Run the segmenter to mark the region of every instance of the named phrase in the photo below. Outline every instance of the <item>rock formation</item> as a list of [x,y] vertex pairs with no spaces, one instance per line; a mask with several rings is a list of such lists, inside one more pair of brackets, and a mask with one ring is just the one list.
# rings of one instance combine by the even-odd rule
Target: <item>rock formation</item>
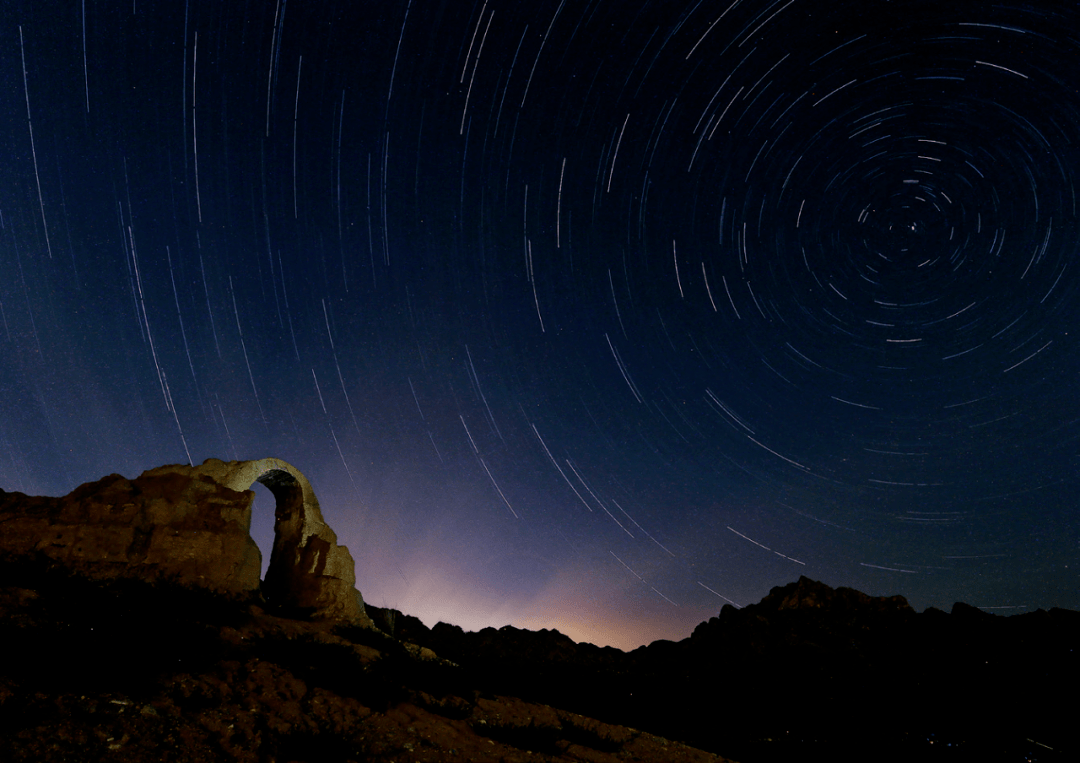
[[[309,482],[295,468],[277,459],[155,468],[130,481],[115,474],[54,499],[0,492],[0,761],[110,760],[115,763],[290,760],[383,761],[641,761],[715,761],[717,754],[747,763],[825,757],[831,761],[896,760],[1080,760],[1068,688],[1080,682],[1080,613],[1057,609],[1001,618],[958,603],[951,610],[916,613],[902,597],[876,597],[802,578],[741,609],[728,605],[681,642],[657,641],[629,653],[574,642],[557,631],[530,632],[509,626],[472,633],[442,622],[432,627],[399,612],[364,606],[354,586],[353,560],[324,521]],[[276,497],[276,539],[260,600],[260,554],[248,533],[255,480],[265,483]]]
[[[353,559],[325,522],[310,483],[298,470],[278,458],[228,463],[212,459],[198,466],[163,466],[129,480],[113,474],[56,499],[0,491],[0,646],[0,757],[2,761],[110,760],[114,763],[206,762],[259,763],[270,760],[411,761],[430,763],[464,759],[486,763],[561,761],[671,763],[723,763],[717,756],[632,729],[602,723],[551,707],[475,692],[467,673],[421,646],[400,641],[374,627],[355,588]],[[255,481],[264,483],[276,497],[275,541],[266,578],[259,586],[261,556],[249,533]]]
[[168,582],[240,598],[251,596],[260,589],[261,553],[250,536],[251,509],[255,494],[248,489],[257,481],[267,486],[276,498],[274,546],[262,592],[270,603],[282,610],[317,619],[331,619],[365,625],[370,624],[355,584],[355,564],[347,548],[338,544],[335,533],[325,522],[311,484],[299,470],[278,458],[225,462],[211,458],[199,466],[171,465],[148,470],[132,481],[115,474],[85,485],[60,498],[34,497],[0,491],[0,561],[46,561],[84,577],[99,580],[130,578],[153,582]]

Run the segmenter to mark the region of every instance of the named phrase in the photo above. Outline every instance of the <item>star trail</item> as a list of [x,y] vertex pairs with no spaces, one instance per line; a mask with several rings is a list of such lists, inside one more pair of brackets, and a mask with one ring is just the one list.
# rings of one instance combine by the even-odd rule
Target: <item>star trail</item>
[[[53,496],[114,471],[130,477],[160,464],[279,456],[310,477],[330,523],[357,560],[357,585],[368,602],[467,627],[556,628],[576,639],[631,648],[658,638],[680,639],[726,604],[745,605],[801,575],[946,610],[958,599],[1003,615],[1057,606],[1078,609],[1080,379],[1077,173],[1080,168],[1080,12],[1065,3],[769,0],[311,3],[8,3],[0,30],[0,488]],[[258,485],[253,533],[266,555],[272,538],[272,497]]]

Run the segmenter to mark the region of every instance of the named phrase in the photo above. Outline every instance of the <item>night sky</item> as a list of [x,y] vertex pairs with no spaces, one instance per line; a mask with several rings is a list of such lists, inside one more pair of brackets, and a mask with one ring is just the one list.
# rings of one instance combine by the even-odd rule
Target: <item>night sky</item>
[[[658,638],[680,639],[728,602],[742,607],[800,576],[947,609],[958,599],[1003,615],[1056,606],[1079,608],[1080,231],[1076,176],[1080,169],[1080,11],[1071,3],[802,0],[513,0],[370,2],[34,2],[0,4],[0,488],[55,496],[114,471],[130,478],[158,464],[281,457],[309,476],[330,524],[357,561],[357,584],[367,602],[476,630],[487,625],[558,629],[576,639],[631,648]],[[253,533],[266,555],[272,539],[273,497],[259,484]]]

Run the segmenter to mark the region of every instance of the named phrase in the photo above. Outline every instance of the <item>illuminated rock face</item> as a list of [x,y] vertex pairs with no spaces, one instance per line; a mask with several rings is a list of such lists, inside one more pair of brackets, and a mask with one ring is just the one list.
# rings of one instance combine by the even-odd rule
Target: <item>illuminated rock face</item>
[[94,579],[137,578],[154,582],[167,581],[238,597],[250,596],[260,588],[261,553],[250,536],[251,509],[255,494],[248,489],[258,480],[276,496],[275,541],[262,591],[270,603],[292,614],[369,625],[355,581],[354,560],[325,521],[311,485],[298,469],[279,459],[225,462],[211,458],[199,466],[171,465],[148,470],[132,481],[115,474],[85,485],[60,498],[34,497],[0,491],[0,560],[39,559]]

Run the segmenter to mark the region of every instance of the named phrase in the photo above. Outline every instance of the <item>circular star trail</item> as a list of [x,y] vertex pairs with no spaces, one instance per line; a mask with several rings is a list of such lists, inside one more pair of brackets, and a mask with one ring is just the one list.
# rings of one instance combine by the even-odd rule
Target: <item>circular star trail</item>
[[[803,2],[436,2],[116,5],[92,0],[77,7],[28,3],[7,13],[0,29],[0,487],[54,495],[113,471],[130,476],[163,463],[274,456],[289,460],[311,478],[328,519],[358,561],[358,586],[368,602],[466,626],[556,627],[575,638],[630,648],[657,638],[681,638],[725,604],[745,605],[800,575],[947,609],[957,599],[1001,613],[1078,605],[1076,334],[1080,85],[1070,64],[1080,53],[1080,13],[1059,3]],[[259,487],[253,531],[265,552],[272,536],[272,499]]]

